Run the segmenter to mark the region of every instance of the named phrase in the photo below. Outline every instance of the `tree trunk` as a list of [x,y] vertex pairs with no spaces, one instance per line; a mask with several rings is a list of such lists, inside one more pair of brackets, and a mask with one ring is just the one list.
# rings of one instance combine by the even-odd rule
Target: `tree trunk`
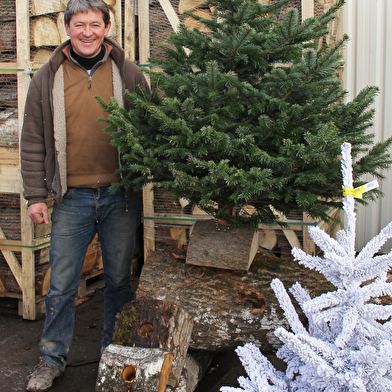
[[113,342],[117,344],[147,348],[159,348],[169,352],[173,353],[173,362],[171,372],[171,376],[168,381],[169,385],[174,387],[178,385],[184,365],[192,330],[192,318],[184,311],[175,305],[160,300],[148,299],[148,297],[141,300],[135,300],[125,305],[117,320],[113,337]]
[[198,220],[195,224],[189,241],[186,260],[187,264],[226,269],[237,271],[247,271],[249,268],[256,254],[259,244],[259,236],[258,232],[249,227],[236,228],[216,220]]
[[320,273],[306,269],[291,258],[278,258],[258,253],[249,271],[245,273],[188,265],[181,261],[179,257],[162,251],[156,251],[150,253],[144,264],[136,294],[137,299],[148,298],[159,298],[182,308],[193,317],[193,328],[190,344],[190,349],[213,351],[234,350],[238,345],[251,341],[257,345],[266,353],[274,352],[282,344],[273,332],[279,326],[289,326],[269,285],[273,278],[279,278],[288,289],[298,280],[312,294],[318,295],[333,288]]
[[145,348],[120,346],[111,344],[106,348],[101,357],[98,371],[95,392],[145,392],[150,391],[165,392],[169,376],[173,358],[173,354],[157,348]]

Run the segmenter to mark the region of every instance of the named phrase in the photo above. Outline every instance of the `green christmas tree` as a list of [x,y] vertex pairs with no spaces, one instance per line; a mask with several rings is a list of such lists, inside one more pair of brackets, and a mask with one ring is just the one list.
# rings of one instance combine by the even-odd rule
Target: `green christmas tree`
[[[137,190],[149,183],[168,189],[174,198],[182,197],[216,217],[232,223],[257,225],[261,222],[279,222],[279,213],[288,214],[293,211],[305,211],[315,218],[328,219],[328,210],[341,206],[340,146],[344,142],[351,142],[355,186],[362,185],[361,178],[367,172],[382,179],[382,171],[392,163],[388,151],[392,139],[374,144],[374,135],[368,132],[374,114],[371,105],[377,93],[377,87],[365,87],[352,102],[344,103],[345,93],[339,73],[344,65],[342,52],[347,36],[330,46],[321,44],[328,31],[328,24],[345,1],[341,0],[326,13],[300,23],[298,10],[286,7],[289,0],[268,6],[259,4],[257,0],[211,0],[206,3],[214,10],[213,21],[189,14],[210,29],[204,32],[181,25],[178,32],[171,35],[164,47],[165,59],[150,59],[160,70],[149,73],[152,87],[151,95],[141,90],[126,97],[134,105],[131,111],[120,108],[115,100],[100,104],[110,113],[107,131],[111,133],[113,143],[123,155],[122,183],[114,185]],[[374,199],[382,192],[374,190],[365,195]]]

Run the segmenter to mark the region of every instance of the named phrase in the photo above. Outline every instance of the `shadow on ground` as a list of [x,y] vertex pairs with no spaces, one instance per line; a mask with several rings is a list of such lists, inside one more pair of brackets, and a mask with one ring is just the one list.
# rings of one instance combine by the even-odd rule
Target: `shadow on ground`
[[[17,300],[0,298],[0,392],[18,392],[25,391],[27,375],[38,361],[39,355],[38,344],[43,327],[44,319],[33,321],[24,320],[18,315]],[[98,290],[85,302],[76,307],[76,318],[74,338],[66,370],[55,382],[51,391],[56,392],[93,392],[95,385],[99,362],[103,320],[103,290]],[[227,386],[238,387],[237,378],[245,372],[237,356],[234,352],[217,353],[204,377],[199,384],[195,392],[218,392],[221,386]]]

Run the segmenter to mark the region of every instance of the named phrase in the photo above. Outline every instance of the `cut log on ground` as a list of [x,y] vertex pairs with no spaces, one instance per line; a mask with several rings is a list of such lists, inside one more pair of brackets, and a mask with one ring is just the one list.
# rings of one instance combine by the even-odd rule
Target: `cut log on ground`
[[233,350],[239,345],[250,341],[256,344],[267,354],[275,351],[281,346],[281,342],[273,333],[278,326],[289,327],[270,285],[272,279],[279,278],[288,290],[297,280],[314,296],[335,288],[320,274],[301,266],[291,258],[279,258],[258,253],[248,273],[187,265],[180,260],[177,255],[161,251],[154,251],[146,258],[139,281],[136,297],[139,301],[144,298],[158,298],[177,305],[189,313],[193,318],[193,329],[190,344],[190,349],[213,351]]
[[208,267],[220,268],[238,271],[247,271],[249,268],[257,252],[259,244],[259,237],[258,232],[249,227],[240,227],[242,228],[233,227],[225,223],[221,223],[217,220],[198,220],[195,224],[189,242],[186,260],[187,264]]
[[165,392],[169,376],[173,358],[173,354],[160,349],[129,347],[121,346],[112,344],[108,346],[102,354],[99,366],[95,392],[145,392],[150,391]]
[[120,345],[141,347],[146,348],[160,348],[166,351],[173,353],[173,363],[171,371],[171,375],[168,382],[170,386],[176,387],[180,379],[189,345],[192,329],[192,319],[190,315],[177,306],[160,300],[144,298],[142,301],[135,300],[125,305],[117,320],[113,337],[113,342]]

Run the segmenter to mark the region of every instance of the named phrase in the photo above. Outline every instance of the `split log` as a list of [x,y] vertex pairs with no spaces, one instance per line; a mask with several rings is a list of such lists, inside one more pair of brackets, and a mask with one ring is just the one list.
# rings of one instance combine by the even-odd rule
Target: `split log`
[[31,11],[31,15],[35,16],[47,14],[56,12],[63,11],[65,7],[64,6],[60,0],[32,0],[30,9]]
[[275,246],[277,242],[277,236],[275,230],[266,228],[262,229],[261,230],[259,226],[259,246],[263,248],[268,250],[272,250]]
[[60,40],[61,42],[65,42],[69,37],[67,34],[65,27],[64,20],[64,12],[59,12],[57,16],[57,20],[56,22],[57,26],[60,36]]
[[[188,29],[192,30],[196,28],[200,31],[206,33],[212,31],[204,25],[204,24],[193,18],[187,15],[184,19],[183,23],[187,26]],[[206,10],[202,9],[204,10],[196,10],[191,13],[194,14],[200,17],[210,20],[212,20],[212,15],[210,11]]]
[[[0,111],[0,147],[18,147],[19,144],[18,139],[18,125],[17,108],[11,108],[7,110]],[[4,90],[0,86],[0,96]]]
[[4,21],[14,20],[15,22],[16,14],[16,7],[15,0],[1,0],[0,5],[0,23]]
[[0,21],[0,53],[4,52],[15,51],[16,49],[16,24],[15,20],[11,20],[13,21]]
[[257,252],[259,243],[258,232],[249,227],[233,227],[215,220],[198,220],[195,224],[189,242],[186,260],[187,264],[233,270],[238,271],[247,271],[249,268]]
[[186,11],[191,11],[203,5],[206,1],[207,0],[181,0],[179,1],[178,10],[180,14],[182,14]]
[[110,37],[116,39],[117,35],[121,34],[120,33],[118,30],[115,15],[112,11],[113,10],[109,10],[111,25],[108,35]]
[[33,46],[37,47],[48,46],[57,46],[61,43],[60,36],[56,23],[52,19],[48,17],[40,17],[32,21],[31,26],[31,35],[33,42]]
[[270,285],[272,279],[279,278],[288,289],[297,281],[313,295],[319,295],[334,288],[323,276],[300,265],[291,258],[279,258],[260,253],[256,257],[249,271],[245,273],[187,265],[179,260],[178,256],[161,251],[154,251],[146,258],[140,278],[136,296],[139,301],[145,298],[158,298],[177,305],[189,313],[193,318],[193,328],[189,349],[213,351],[233,350],[239,345],[251,341],[260,347],[264,353],[274,352],[282,343],[273,333],[278,326],[289,327]]
[[141,301],[134,300],[125,305],[117,320],[113,337],[113,342],[117,344],[147,348],[160,348],[166,351],[173,353],[173,362],[170,377],[168,381],[170,386],[175,387],[179,382],[184,365],[192,330],[192,319],[189,314],[175,305],[162,301],[145,298]]
[[173,354],[160,349],[150,349],[135,347],[128,347],[111,344],[106,348],[101,357],[98,372],[95,392],[124,392],[128,391],[139,392],[153,391],[162,392],[166,390],[167,383],[169,376],[173,358]]
[[99,258],[101,257],[100,253],[100,244],[98,240],[98,235],[95,235],[95,236],[91,243],[89,244],[84,261],[82,272],[83,275],[87,275],[91,273],[93,271],[92,270],[96,268],[99,262]]
[[48,62],[51,55],[52,55],[53,51],[47,49],[42,48],[32,53],[32,68],[40,68],[40,67]]
[[50,281],[51,271],[50,266],[49,266],[43,277],[42,281],[41,294],[43,296],[45,296],[49,290],[50,285]]

